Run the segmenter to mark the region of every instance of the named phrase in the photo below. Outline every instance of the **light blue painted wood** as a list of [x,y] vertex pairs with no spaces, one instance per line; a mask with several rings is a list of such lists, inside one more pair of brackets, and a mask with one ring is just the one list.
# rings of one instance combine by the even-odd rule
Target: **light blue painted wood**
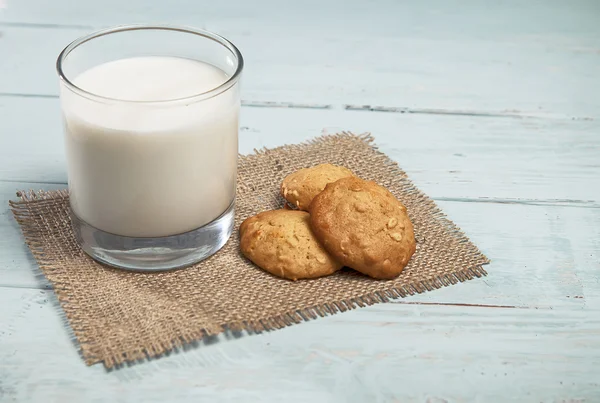
[[[370,2],[342,1],[288,3],[284,6],[268,0],[257,5],[241,1],[229,1],[221,5],[181,0],[173,2],[151,1],[53,2],[41,0],[9,0],[8,7],[0,17],[9,25],[0,26],[5,40],[0,41],[0,55],[7,55],[9,62],[0,64],[0,92],[57,94],[54,60],[60,49],[77,36],[102,26],[138,22],[167,22],[188,24],[217,31],[229,37],[239,45],[247,60],[243,94],[247,100],[335,104],[377,105],[497,112],[505,111],[546,116],[600,117],[600,77],[596,72],[600,59],[599,47],[600,27],[597,23],[598,3],[593,1],[503,2],[499,3],[461,2],[438,0],[415,3],[384,0]],[[81,28],[18,26],[22,23],[44,23],[85,25]]]
[[[0,337],[0,401],[163,401],[312,401],[319,402],[598,401],[600,397],[600,178],[599,152],[600,66],[600,3],[592,0],[561,1],[491,2],[430,0],[422,2],[371,1],[281,2],[272,1],[208,3],[188,0],[87,2],[30,0],[7,0],[7,8],[0,10],[0,204]],[[189,351],[108,373],[101,366],[85,367],[72,343],[54,295],[36,269],[5,203],[18,188],[55,188],[65,181],[64,157],[53,62],[59,49],[77,36],[92,29],[122,23],[153,21],[183,23],[221,32],[239,44],[248,62],[245,78],[240,152],[305,140],[327,130],[373,131],[382,150],[398,161],[420,188],[436,199],[442,207],[493,260],[488,277],[403,300],[322,319],[264,335],[232,339],[222,336]],[[354,110],[366,105],[384,105],[396,112],[373,112],[343,109],[349,103]],[[40,93],[51,98],[15,96]]]
[[597,375],[600,364],[599,311],[593,308],[580,310],[523,309],[385,304],[341,314],[258,336],[246,336],[236,339],[219,337],[186,352],[106,373],[101,366],[86,367],[79,357],[56,310],[56,300],[50,291],[10,289],[0,293],[0,325],[0,378],[3,394],[0,400],[54,402],[74,401],[147,402],[189,402],[208,401],[231,402],[471,402],[533,401],[537,402],[596,401],[600,386]]
[[[323,128],[329,133],[345,130],[357,132],[371,131],[380,147],[406,170],[416,184],[434,198],[451,199],[467,198],[518,199],[549,201],[575,201],[576,205],[597,206],[600,202],[600,165],[597,160],[600,150],[600,125],[597,120],[579,121],[560,119],[526,119],[390,113],[373,113],[361,111],[244,107],[241,114],[240,153],[250,153],[255,148],[277,146],[306,140],[321,134]],[[0,180],[66,183],[61,121],[58,99],[0,98],[0,133],[15,133],[15,136],[0,136]],[[28,118],[29,111],[35,111],[35,118]],[[27,150],[18,154],[13,150]]]
[[[600,273],[600,263],[597,255],[589,252],[598,250],[600,239],[600,208],[585,208],[569,206],[534,206],[517,203],[512,204],[439,201],[439,205],[456,224],[460,226],[493,262],[489,268],[490,276],[460,285],[413,297],[410,301],[458,304],[513,306],[546,309],[582,309],[587,306],[600,307],[600,288],[598,284]],[[29,288],[48,287],[47,282],[41,278],[35,263],[26,250],[18,227],[8,215],[0,217],[0,250],[4,251],[0,256],[0,286],[25,287]],[[6,198],[14,198],[14,186],[24,187],[30,184],[0,182],[0,199],[4,205]],[[47,185],[42,188],[51,188],[57,186]]]

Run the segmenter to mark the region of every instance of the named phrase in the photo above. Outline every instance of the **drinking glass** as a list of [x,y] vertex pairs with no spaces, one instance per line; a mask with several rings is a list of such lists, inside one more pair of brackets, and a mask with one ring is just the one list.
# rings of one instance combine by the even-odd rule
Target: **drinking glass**
[[[67,162],[72,227],[78,243],[92,258],[115,267],[144,271],[162,270],[188,266],[213,254],[225,244],[232,233],[236,188],[240,100],[239,83],[244,63],[240,52],[228,39],[200,29],[155,25],[137,25],[106,29],[75,40],[62,51],[57,60]],[[189,91],[197,81],[209,86],[196,92]],[[117,95],[106,93],[110,87]],[[180,88],[182,96],[173,96]],[[213,80],[221,74],[222,81]],[[154,95],[142,97],[147,92]]]

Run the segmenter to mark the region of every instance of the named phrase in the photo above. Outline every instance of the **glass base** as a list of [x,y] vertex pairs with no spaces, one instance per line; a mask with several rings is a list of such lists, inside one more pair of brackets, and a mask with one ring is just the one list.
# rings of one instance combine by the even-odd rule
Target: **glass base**
[[103,263],[119,268],[137,271],[159,271],[185,267],[207,258],[215,253],[224,246],[232,233],[234,222],[234,203],[216,219],[202,227],[185,233],[166,237],[142,238],[120,236],[105,232],[94,227],[79,218],[71,210],[71,219],[76,239],[81,248],[94,259]]

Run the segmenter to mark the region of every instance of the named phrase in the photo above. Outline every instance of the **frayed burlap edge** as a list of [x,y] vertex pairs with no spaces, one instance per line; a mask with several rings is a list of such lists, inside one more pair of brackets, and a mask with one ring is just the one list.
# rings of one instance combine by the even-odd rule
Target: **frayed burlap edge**
[[[435,203],[408,180],[405,172],[400,169],[397,163],[386,157],[389,166],[398,177],[410,183],[409,191],[423,202],[435,219],[441,221],[460,243],[468,246],[469,252],[481,256],[481,264],[407,285],[390,287],[351,298],[320,303],[321,304],[291,311],[259,320],[226,322],[192,330],[166,343],[162,342],[138,351],[126,351],[119,355],[108,357],[98,357],[91,354],[86,354],[87,346],[95,341],[87,339],[84,329],[76,310],[69,305],[69,284],[60,281],[56,273],[66,269],[47,260],[40,232],[33,225],[31,203],[51,203],[57,199],[68,199],[67,189],[52,191],[17,191],[18,201],[8,201],[14,217],[21,227],[25,240],[42,272],[52,284],[74,334],[81,347],[85,361],[89,366],[102,361],[108,369],[124,363],[158,357],[208,336],[218,335],[224,331],[258,333],[283,328],[288,326],[350,310],[430,291],[488,275],[482,266],[491,262],[469,239],[463,231],[451,221],[445,215]],[[351,137],[369,144],[378,154],[385,156],[373,143],[375,138],[369,133],[358,135],[346,131],[335,135],[324,135],[299,144],[287,145],[273,149],[254,149],[255,153],[245,156],[240,154],[240,159],[249,161],[259,158],[276,150],[293,150],[303,146],[316,144],[333,137]],[[255,190],[241,183],[237,191],[242,193]]]

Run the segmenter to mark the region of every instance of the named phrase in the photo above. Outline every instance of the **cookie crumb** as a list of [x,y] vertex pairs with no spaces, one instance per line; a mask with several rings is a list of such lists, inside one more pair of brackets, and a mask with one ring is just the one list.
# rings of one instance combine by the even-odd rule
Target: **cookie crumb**
[[360,203],[356,203],[354,207],[355,207],[356,211],[361,213],[366,212],[368,208],[366,204],[362,203],[358,202]]
[[399,233],[392,233],[391,232],[390,237],[393,239],[398,242],[402,240],[402,235]]

